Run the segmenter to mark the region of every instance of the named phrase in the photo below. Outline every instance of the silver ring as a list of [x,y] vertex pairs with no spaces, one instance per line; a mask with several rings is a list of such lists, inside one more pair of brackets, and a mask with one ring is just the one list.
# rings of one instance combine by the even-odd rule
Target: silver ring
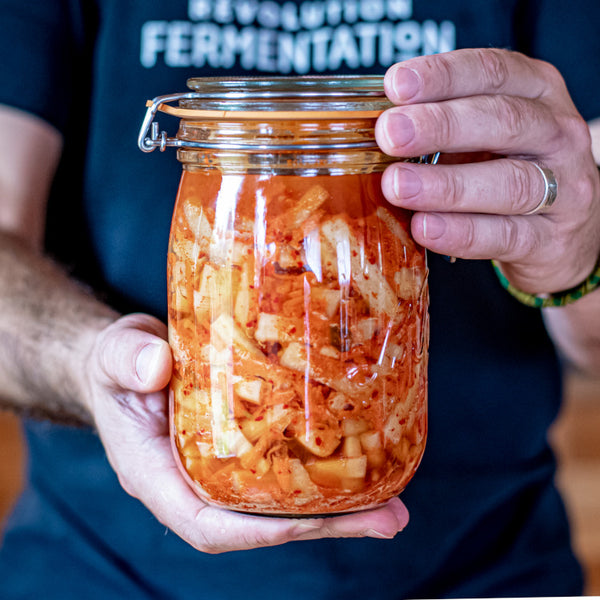
[[540,172],[544,180],[544,194],[542,199],[538,205],[533,209],[521,214],[526,215],[531,215],[539,213],[553,205],[557,197],[557,181],[552,170],[542,167],[536,163],[532,163]]

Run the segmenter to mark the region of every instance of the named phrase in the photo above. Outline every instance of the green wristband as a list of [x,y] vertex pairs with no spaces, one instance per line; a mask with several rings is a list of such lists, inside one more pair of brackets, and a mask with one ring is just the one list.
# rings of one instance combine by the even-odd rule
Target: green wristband
[[590,276],[581,284],[566,291],[549,294],[536,295],[527,293],[518,289],[511,284],[501,271],[497,262],[492,259],[492,264],[502,286],[514,297],[522,303],[528,306],[537,308],[558,307],[572,303],[600,287],[600,260],[599,260]]

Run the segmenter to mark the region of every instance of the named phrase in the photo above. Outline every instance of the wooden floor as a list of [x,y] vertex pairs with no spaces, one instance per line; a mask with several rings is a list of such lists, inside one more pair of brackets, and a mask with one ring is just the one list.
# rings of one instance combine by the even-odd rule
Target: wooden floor
[[[552,438],[558,453],[560,462],[559,484],[563,491],[574,529],[574,546],[585,567],[588,582],[585,594],[600,596],[600,381],[591,381],[571,376],[567,381],[567,398],[563,412],[552,433]],[[22,484],[21,466],[23,449],[16,418],[9,414],[0,412],[0,521],[4,520]]]
[[560,464],[558,482],[563,492],[573,527],[574,547],[586,570],[587,582],[586,594],[600,596],[600,380],[586,380],[576,377],[572,377],[567,380],[565,407],[554,429],[552,438],[558,453]]
[[16,496],[21,488],[23,476],[22,475],[23,445],[16,417],[8,413],[0,411],[0,522],[3,522]]

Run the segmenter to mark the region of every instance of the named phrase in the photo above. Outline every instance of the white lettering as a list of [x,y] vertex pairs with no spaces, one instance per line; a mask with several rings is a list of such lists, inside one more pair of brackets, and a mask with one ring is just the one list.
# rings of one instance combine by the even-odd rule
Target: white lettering
[[231,0],[214,0],[215,6],[214,4],[213,16],[214,20],[218,23],[222,23],[224,24],[233,22],[234,18],[232,4]]
[[165,48],[165,40],[168,23],[164,21],[148,21],[142,26],[141,35],[140,62],[145,68],[151,68],[156,65],[158,53],[164,52]]
[[242,43],[240,46],[240,63],[243,69],[250,70],[256,67],[256,28],[249,26],[242,29],[240,33]]
[[380,25],[379,34],[379,64],[384,67],[388,67],[393,64],[395,55],[394,51],[393,32],[393,23],[385,22]]
[[255,54],[255,40],[254,29],[251,27],[247,27],[238,32],[236,26],[228,26],[223,29],[221,45],[221,67],[230,68],[234,66],[238,55],[242,57],[242,66],[245,68],[252,68]]
[[388,0],[387,15],[388,19],[392,21],[411,18],[413,13],[413,9],[412,0]]
[[211,4],[210,0],[189,0],[188,7],[188,15],[189,19],[193,21],[206,20],[210,17],[211,11]]
[[278,71],[283,74],[288,74],[294,70],[294,61],[297,44],[295,44],[294,36],[288,33],[284,33],[278,37]]
[[[306,11],[309,17],[307,28],[317,28],[324,24],[320,20],[312,22],[320,12],[325,12],[325,22],[330,25],[338,25],[344,20],[348,23],[354,23],[361,19],[368,21],[381,21],[385,16],[389,20],[397,21],[411,18],[413,13],[413,0],[305,0],[299,4],[289,1],[283,4],[270,0],[188,0],[188,16],[191,21],[205,21],[210,19],[223,24],[232,23],[236,18],[241,25],[252,24],[263,9],[273,13],[274,6],[264,7],[268,4],[275,5],[278,13],[285,13],[289,15],[292,10],[296,13]],[[264,23],[259,23],[267,27],[271,26]]]
[[438,22],[430,19],[420,22],[413,19],[413,0],[286,0],[282,3],[272,0],[188,0],[188,20],[148,21],[141,27],[140,50],[140,64],[146,68],[154,68],[160,61],[168,67],[233,68],[270,72],[305,74],[311,71],[324,72],[328,70],[368,68],[378,65],[387,68],[395,62],[422,54],[430,54],[452,50],[456,48],[456,27],[452,21]]
[[310,50],[311,34],[308,32],[301,32],[294,36],[291,34],[285,33],[279,36],[278,57],[278,67],[280,72],[285,74],[293,72],[300,74],[305,74],[310,70],[311,60]]
[[338,0],[328,0],[326,9],[327,21],[328,24],[334,26],[340,24],[342,20],[343,10],[342,3]]
[[282,7],[281,12],[281,24],[284,30],[289,31],[297,31],[300,29],[300,25],[298,16],[297,5],[292,2],[285,2]]
[[360,64],[359,53],[353,33],[350,27],[346,25],[342,25],[335,30],[331,45],[331,49],[329,59],[329,68],[336,71],[344,61],[349,68],[357,68]]
[[259,5],[257,0],[238,0],[235,4],[235,14],[238,22],[242,25],[247,25],[253,22],[256,17]]
[[358,9],[356,0],[347,0],[343,3],[343,7],[344,21],[347,23],[355,23],[358,19]]
[[193,39],[192,64],[196,67],[201,68],[207,64],[212,67],[216,68],[220,66],[219,48],[220,35],[221,31],[217,25],[212,23],[201,23],[194,26]]
[[422,45],[421,52],[425,55],[448,51],[455,48],[456,39],[455,34],[455,28],[453,23],[446,21],[439,25],[435,21],[428,20],[423,23],[422,28]]
[[422,50],[423,54],[427,55],[437,53],[439,46],[439,29],[436,22],[428,20],[422,23],[422,40],[423,38]]
[[396,25],[394,29],[394,36],[396,48],[402,52],[412,52],[419,48],[421,44],[421,26],[415,21],[405,21]]
[[275,72],[277,69],[277,61],[276,48],[277,38],[275,30],[264,29],[259,30],[258,37],[257,56],[256,67],[261,70],[267,72]]
[[191,65],[191,58],[190,54],[191,44],[191,23],[188,21],[172,21],[168,28],[167,42],[165,52],[165,62],[168,66],[175,67],[186,67]]
[[325,13],[323,4],[320,2],[303,2],[300,6],[300,20],[301,26],[305,29],[314,29],[323,26],[325,19]]
[[385,14],[385,6],[383,0],[361,0],[360,5],[360,16],[363,21],[381,21]]
[[277,3],[270,0],[265,0],[260,6],[257,16],[257,20],[258,24],[268,29],[275,29],[279,27],[280,23],[280,5]]
[[370,67],[374,65],[376,61],[376,39],[379,28],[377,24],[373,23],[360,23],[355,25],[354,29],[359,39],[360,55],[360,64],[365,67]]
[[442,53],[451,51],[456,49],[456,27],[454,23],[450,21],[443,21],[440,25],[440,34],[438,48],[438,52]]
[[332,31],[329,27],[324,27],[313,32],[312,40],[313,42],[313,66],[316,71],[323,71],[327,69],[328,63],[328,45],[332,35]]

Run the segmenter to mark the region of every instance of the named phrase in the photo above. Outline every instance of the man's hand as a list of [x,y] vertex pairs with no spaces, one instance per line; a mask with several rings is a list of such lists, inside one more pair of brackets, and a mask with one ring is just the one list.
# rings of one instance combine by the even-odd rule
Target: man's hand
[[197,549],[212,553],[276,545],[291,541],[335,537],[362,537],[391,538],[407,524],[409,513],[397,497],[381,508],[357,514],[327,518],[295,519],[250,516],[209,506],[195,495],[183,478],[173,456],[169,436],[167,397],[165,389],[171,374],[171,353],[166,340],[166,326],[149,315],[136,314],[121,318],[101,332],[88,359],[88,405],[110,461],[126,491],[143,502],[157,519]]
[[[531,293],[557,292],[581,283],[592,271],[600,253],[600,179],[592,156],[589,128],[574,107],[561,76],[551,65],[513,52],[492,49],[478,50],[470,49],[413,59],[391,67],[385,77],[386,94],[397,106],[386,111],[377,122],[376,135],[381,149],[394,156],[409,157],[439,151],[449,154],[452,163],[434,166],[400,163],[388,167],[382,182],[384,195],[392,203],[415,211],[411,231],[418,242],[435,252],[463,258],[483,259],[496,258],[513,286]],[[544,194],[544,178],[533,163],[552,170],[558,182],[558,198],[552,207],[541,213],[524,216],[538,205]],[[495,160],[480,161],[481,153],[495,154]]]

